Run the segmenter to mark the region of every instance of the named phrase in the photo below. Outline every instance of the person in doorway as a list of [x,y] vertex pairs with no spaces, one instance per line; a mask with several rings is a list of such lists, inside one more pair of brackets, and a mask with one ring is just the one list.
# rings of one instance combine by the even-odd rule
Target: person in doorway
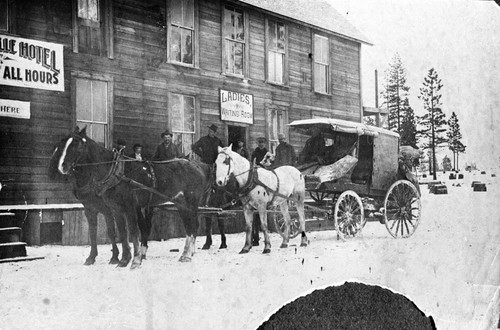
[[268,152],[267,147],[266,149],[265,144],[267,140],[263,137],[260,137],[257,139],[258,145],[252,153],[251,160],[252,165],[254,163],[262,167],[264,167],[261,163]]
[[287,165],[294,166],[296,161],[295,151],[292,145],[288,144],[285,140],[285,135],[281,133],[277,135],[278,137],[279,144],[276,149],[275,159],[272,167],[277,167]]
[[201,138],[195,143],[191,147],[192,151],[200,157],[202,162],[210,165],[214,164],[218,154],[218,146],[223,147],[222,142],[216,135],[218,128],[215,124],[213,124],[207,128],[209,128],[208,135]]
[[181,154],[178,148],[172,141],[173,134],[168,131],[164,131],[161,135],[163,142],[157,146],[155,154],[153,158],[154,161],[162,161],[169,160],[175,158],[180,158]]
[[236,149],[236,152],[246,159],[248,160],[249,158],[249,154],[247,150],[244,146],[244,142],[240,140],[238,141],[238,145]]
[[133,153],[131,157],[135,159],[140,161],[145,160],[145,159],[142,154],[142,151],[143,147],[141,144],[137,143],[133,145]]

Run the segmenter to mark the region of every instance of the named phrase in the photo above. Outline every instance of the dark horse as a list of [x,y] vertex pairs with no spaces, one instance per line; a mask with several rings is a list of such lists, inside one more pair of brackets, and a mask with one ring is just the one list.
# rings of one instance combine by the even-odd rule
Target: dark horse
[[[134,256],[132,264],[132,269],[141,264],[142,255],[147,247],[147,241],[151,228],[151,212],[147,212],[147,217],[141,217],[140,209],[145,207],[148,211],[152,206],[171,200],[175,205],[183,222],[186,233],[186,243],[180,261],[190,261],[194,251],[194,247],[198,226],[198,208],[206,183],[206,174],[201,167],[195,163],[180,159],[152,165],[152,172],[147,171],[147,166],[138,167],[134,170],[129,172],[127,177],[123,176],[119,170],[114,169],[119,161],[116,157],[115,153],[102,147],[88,137],[84,129],[76,131],[61,142],[62,150],[54,153],[50,164],[57,163],[57,170],[64,175],[72,174],[75,178],[76,183],[80,182],[83,185],[90,185],[94,193],[101,198],[106,207],[111,210],[118,227],[123,248],[122,259],[119,265],[126,266],[130,259],[130,250],[124,224],[128,224],[128,232],[134,247]],[[141,189],[141,187],[153,187],[159,193],[152,193],[148,190]],[[141,232],[141,242],[144,249],[139,249],[139,228]],[[107,220],[109,234],[111,225]],[[133,183],[138,181],[142,186]],[[91,203],[93,198],[85,202]]]

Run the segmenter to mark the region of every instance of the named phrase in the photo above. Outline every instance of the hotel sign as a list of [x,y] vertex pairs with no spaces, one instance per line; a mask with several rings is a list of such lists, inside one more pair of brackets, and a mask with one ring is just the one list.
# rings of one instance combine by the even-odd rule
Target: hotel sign
[[0,85],[5,85],[59,91],[64,91],[63,45],[16,37],[0,34]]
[[19,118],[24,119],[30,119],[30,102],[17,101],[13,100],[5,99],[0,99],[0,116],[7,117]]
[[253,95],[238,92],[234,92],[220,89],[220,96],[221,120],[244,123],[249,124],[253,124]]

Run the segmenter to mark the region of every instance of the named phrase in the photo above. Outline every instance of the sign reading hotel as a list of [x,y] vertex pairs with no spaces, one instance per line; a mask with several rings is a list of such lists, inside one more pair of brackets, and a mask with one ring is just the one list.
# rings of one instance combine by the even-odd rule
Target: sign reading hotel
[[42,89],[57,91],[64,91],[63,45],[16,37],[0,34],[0,85],[4,85]]
[[6,99],[0,99],[0,116],[5,117],[9,117],[25,119],[30,119],[30,102],[18,101]]
[[253,95],[238,92],[234,92],[220,89],[220,98],[221,116],[221,120],[244,123],[249,124],[253,124]]

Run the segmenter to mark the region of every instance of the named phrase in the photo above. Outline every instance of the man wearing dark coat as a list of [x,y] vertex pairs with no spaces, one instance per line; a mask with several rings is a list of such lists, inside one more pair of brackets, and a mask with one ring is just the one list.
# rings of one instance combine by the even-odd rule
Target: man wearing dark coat
[[256,164],[261,166],[263,167],[260,163],[264,158],[268,151],[266,147],[265,146],[266,139],[264,137],[260,137],[257,139],[258,145],[252,153],[251,160],[252,165],[254,161],[254,159]]
[[172,141],[172,133],[168,131],[164,131],[161,135],[163,142],[157,147],[156,152],[153,158],[154,161],[161,161],[168,160],[181,157],[181,154],[178,148]]
[[294,149],[292,145],[288,144],[285,140],[285,135],[281,133],[278,136],[279,144],[276,149],[275,160],[272,167],[277,167],[287,165],[295,166],[296,157]]
[[213,123],[209,128],[208,135],[201,138],[195,143],[191,147],[192,151],[200,157],[202,162],[213,166],[218,155],[218,146],[223,147],[222,141],[215,135],[217,131],[218,127]]

